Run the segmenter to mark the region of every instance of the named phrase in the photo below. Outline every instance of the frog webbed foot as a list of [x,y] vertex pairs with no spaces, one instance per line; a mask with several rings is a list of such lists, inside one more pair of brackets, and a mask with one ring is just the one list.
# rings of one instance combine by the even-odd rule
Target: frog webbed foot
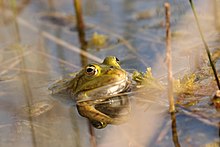
[[90,122],[92,125],[94,127],[98,129],[102,129],[106,127],[107,125],[107,123],[106,122],[102,122],[93,120],[90,120]]

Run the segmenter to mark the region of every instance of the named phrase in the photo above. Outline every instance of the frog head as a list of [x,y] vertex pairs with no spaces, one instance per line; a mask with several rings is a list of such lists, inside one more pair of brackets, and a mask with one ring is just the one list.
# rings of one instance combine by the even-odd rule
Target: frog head
[[116,94],[123,91],[127,86],[128,84],[128,79],[127,72],[121,68],[119,64],[119,60],[115,57],[113,56],[109,56],[104,59],[104,61],[100,64],[97,63],[89,64],[82,69],[76,76],[72,81],[71,85],[71,92],[74,96],[77,102],[78,101],[84,101],[87,99],[96,99],[104,96],[108,96]]

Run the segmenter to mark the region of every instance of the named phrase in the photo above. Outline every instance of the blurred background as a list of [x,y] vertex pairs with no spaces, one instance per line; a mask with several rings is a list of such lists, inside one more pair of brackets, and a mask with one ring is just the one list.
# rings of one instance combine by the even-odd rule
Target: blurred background
[[[73,101],[60,98],[52,98],[48,90],[48,86],[68,73],[77,71],[87,64],[93,62],[101,62],[105,57],[111,55],[118,57],[123,68],[127,70],[135,70],[145,72],[147,67],[151,67],[154,76],[158,78],[166,77],[167,73],[165,58],[165,16],[164,3],[169,2],[171,6],[171,22],[173,61],[173,72],[178,77],[189,71],[195,70],[200,60],[199,56],[203,54],[203,47],[190,6],[188,1],[164,0],[88,0],[82,0],[82,14],[85,25],[85,40],[89,43],[85,49],[78,36],[75,9],[72,0],[0,0],[0,146],[5,147],[15,146],[20,147],[47,147],[51,146],[56,147],[64,146],[69,147],[91,146],[89,129],[86,118],[79,116]],[[94,129],[97,146],[103,147],[116,146],[143,147],[148,146],[173,146],[171,123],[168,111],[168,103],[164,102],[162,104],[154,103],[138,105],[134,104],[131,121],[119,126],[110,126],[101,130]],[[205,124],[192,117],[182,115],[177,117],[177,126],[179,130],[179,141],[182,146],[206,146],[219,141],[219,129]],[[219,0],[195,0],[195,4],[201,25],[207,41],[211,49],[219,48],[220,14],[219,10],[220,4]],[[105,41],[99,43],[94,43],[95,34]],[[134,97],[143,97],[147,99],[148,94],[140,95],[134,95]]]

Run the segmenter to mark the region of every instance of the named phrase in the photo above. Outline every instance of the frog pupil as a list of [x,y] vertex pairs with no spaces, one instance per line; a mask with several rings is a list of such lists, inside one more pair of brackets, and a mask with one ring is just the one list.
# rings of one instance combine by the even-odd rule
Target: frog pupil
[[93,72],[94,69],[90,67],[89,68],[88,67],[86,71],[89,73]]
[[116,61],[119,62],[119,60],[116,56]]

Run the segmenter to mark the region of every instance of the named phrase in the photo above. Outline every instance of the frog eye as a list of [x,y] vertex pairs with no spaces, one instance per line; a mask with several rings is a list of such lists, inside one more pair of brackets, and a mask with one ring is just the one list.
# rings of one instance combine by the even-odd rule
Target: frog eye
[[117,62],[121,61],[116,57],[115,57]]
[[97,70],[95,66],[91,65],[90,65],[86,67],[86,73],[89,75],[95,75],[97,72]]

